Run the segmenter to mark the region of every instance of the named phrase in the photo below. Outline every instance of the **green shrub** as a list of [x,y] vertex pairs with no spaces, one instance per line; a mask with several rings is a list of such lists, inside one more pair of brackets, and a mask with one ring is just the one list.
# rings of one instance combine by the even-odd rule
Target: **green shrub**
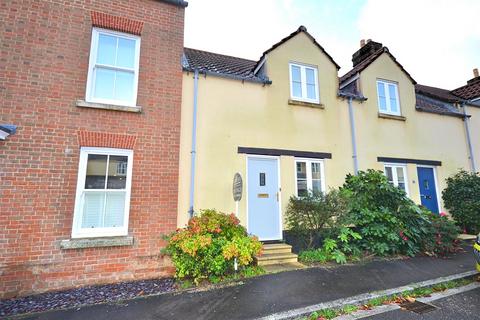
[[424,239],[424,249],[427,253],[435,255],[446,255],[455,251],[458,246],[458,240],[457,238],[461,230],[458,226],[443,213],[439,215],[434,214],[430,214],[431,226],[430,233],[429,231],[430,236]]
[[362,238],[358,241],[361,249],[381,256],[395,254],[406,254],[412,256],[422,250],[423,239],[429,236],[431,222],[423,210],[407,197],[404,191],[394,186],[388,181],[383,172],[370,169],[366,171],[360,171],[356,176],[348,175],[341,191],[348,199],[350,208],[347,222],[353,225]]
[[305,197],[298,197],[292,196],[289,201],[285,215],[286,225],[289,230],[301,236],[305,243],[305,247],[312,248],[316,240],[324,229],[333,227],[336,223],[347,211],[346,201],[337,190],[333,190],[327,193],[313,193],[309,192]]
[[469,233],[475,234],[480,232],[480,173],[470,173],[462,170],[446,180],[448,186],[443,190],[442,197],[446,208],[460,227]]
[[311,263],[317,262],[320,263],[324,263],[330,261],[335,261],[336,263],[343,264],[347,262],[347,257],[356,258],[360,253],[360,249],[353,243],[357,240],[361,239],[361,236],[348,227],[344,227],[339,230],[339,233],[335,240],[328,238],[324,240],[322,248],[302,251],[299,255],[300,261]]
[[191,279],[197,283],[202,279],[209,278],[216,282],[219,277],[226,276],[234,271],[234,258],[242,269],[253,264],[254,256],[260,253],[262,246],[256,237],[249,237],[244,227],[239,225],[239,221],[233,214],[228,215],[211,210],[203,210],[201,214],[190,219],[186,228],[179,229],[167,237],[168,244],[163,253],[170,255],[177,271],[175,276],[180,279]]

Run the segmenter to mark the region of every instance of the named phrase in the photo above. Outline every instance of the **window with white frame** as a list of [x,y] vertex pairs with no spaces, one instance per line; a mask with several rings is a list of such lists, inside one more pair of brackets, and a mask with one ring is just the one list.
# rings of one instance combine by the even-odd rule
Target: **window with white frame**
[[136,106],[139,64],[140,44],[140,37],[128,34],[107,30],[97,28],[93,28],[92,33],[89,68],[87,81],[86,96],[86,101],[100,103],[132,106]]
[[133,150],[101,148],[86,148],[81,148],[78,177],[72,237],[88,237],[111,236],[127,235],[128,229],[128,218],[131,187]]
[[379,112],[382,113],[396,115],[401,115],[399,99],[398,90],[398,83],[382,80],[377,80],[377,91]]
[[406,165],[396,164],[385,164],[384,167],[384,171],[387,178],[389,182],[393,184],[395,186],[405,191],[408,196],[408,185]]
[[318,71],[316,67],[303,65],[295,63],[289,63],[290,73],[290,91],[291,99],[296,100],[315,103],[319,103]]
[[308,195],[309,192],[316,193],[325,191],[324,170],[323,161],[319,160],[307,159],[298,159],[295,161],[296,171],[296,192],[298,197],[302,197]]

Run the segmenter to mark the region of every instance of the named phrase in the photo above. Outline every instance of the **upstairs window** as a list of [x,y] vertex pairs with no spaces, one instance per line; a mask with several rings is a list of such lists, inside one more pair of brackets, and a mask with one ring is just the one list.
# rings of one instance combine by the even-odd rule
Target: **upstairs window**
[[404,190],[408,197],[407,175],[406,170],[407,169],[405,165],[397,164],[385,164],[384,166],[385,174],[389,182],[393,184],[395,186],[403,190]]
[[377,80],[377,89],[379,112],[382,113],[394,115],[401,115],[400,108],[398,91],[398,87],[397,83],[381,80]]
[[316,193],[325,191],[324,186],[324,176],[323,161],[319,160],[305,159],[296,160],[296,189],[298,197],[302,197],[308,195],[309,192]]
[[290,63],[289,67],[290,69],[290,95],[292,100],[296,100],[315,103],[319,103],[318,74],[317,68],[312,66],[307,66],[294,63]]
[[90,54],[90,58],[86,92],[86,101],[92,102],[119,105],[136,106],[139,63],[140,41],[140,37],[128,34],[101,29],[97,28],[93,28]]
[[91,237],[127,235],[131,184],[133,150],[101,148],[85,148],[81,148],[74,217],[72,237]]

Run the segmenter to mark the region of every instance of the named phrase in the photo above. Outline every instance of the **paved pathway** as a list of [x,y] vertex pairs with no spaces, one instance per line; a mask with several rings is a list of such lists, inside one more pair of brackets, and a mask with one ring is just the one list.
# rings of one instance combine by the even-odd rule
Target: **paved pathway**
[[192,292],[163,295],[132,300],[117,304],[88,306],[77,310],[55,311],[30,317],[26,319],[73,319],[103,320],[110,319],[120,320],[127,319],[180,319],[184,320],[193,319],[197,320],[208,319],[252,319],[275,313],[369,292],[407,285],[412,283],[474,270],[474,260],[471,252],[459,253],[448,259],[421,257],[403,260],[385,261],[376,261],[363,265],[343,266],[331,269],[323,268],[313,268],[267,275],[246,280],[244,284],[202,292]]

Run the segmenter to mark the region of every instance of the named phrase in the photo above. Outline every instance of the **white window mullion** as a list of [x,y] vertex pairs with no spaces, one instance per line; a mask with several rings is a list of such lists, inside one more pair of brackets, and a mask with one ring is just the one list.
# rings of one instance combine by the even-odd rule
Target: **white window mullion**
[[301,66],[300,71],[301,69],[301,80],[302,94],[302,98],[306,98],[307,96],[307,92],[306,75],[306,70],[304,66]]
[[312,176],[311,163],[310,161],[306,161],[306,170],[307,184],[307,188],[309,192],[312,192],[313,190]]

